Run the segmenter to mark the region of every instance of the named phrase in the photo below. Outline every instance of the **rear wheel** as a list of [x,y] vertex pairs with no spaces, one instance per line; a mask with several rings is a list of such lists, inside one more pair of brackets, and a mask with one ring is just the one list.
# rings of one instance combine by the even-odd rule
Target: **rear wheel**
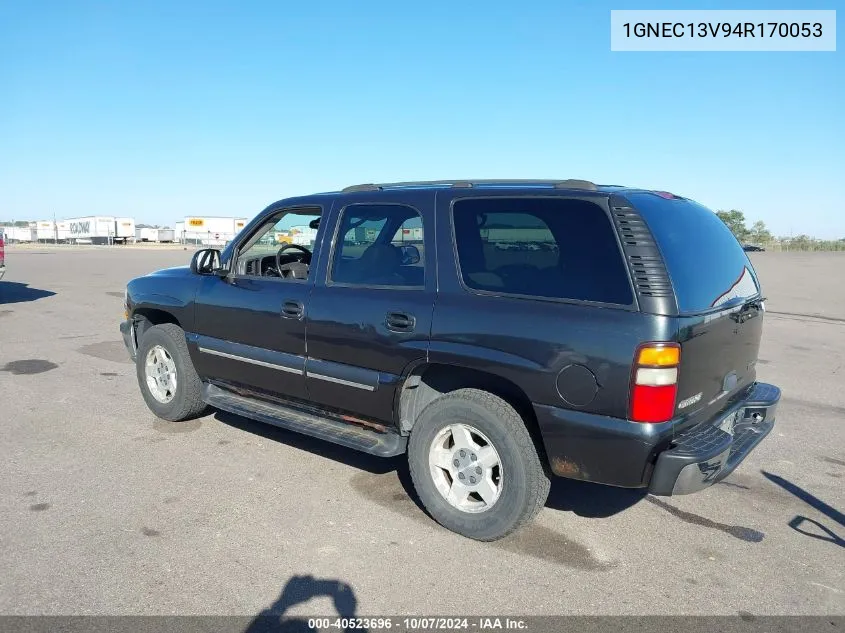
[[516,530],[532,520],[543,506],[548,495],[550,483],[533,441],[521,417],[511,405],[491,393],[476,389],[461,389],[440,397],[425,408],[413,427],[408,447],[410,471],[415,488],[424,506],[434,519],[446,528],[473,539],[487,541],[499,539]]
[[136,371],[140,389],[147,406],[157,416],[168,421],[182,421],[197,417],[207,409],[202,399],[202,383],[194,368],[190,358],[183,330],[174,324],[160,324],[152,327],[145,331],[137,351]]

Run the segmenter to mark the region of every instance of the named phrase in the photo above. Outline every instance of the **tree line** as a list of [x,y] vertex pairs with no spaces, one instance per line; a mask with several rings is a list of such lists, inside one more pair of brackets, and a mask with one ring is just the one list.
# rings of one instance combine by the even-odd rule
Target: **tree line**
[[770,232],[763,221],[759,220],[753,223],[750,228],[746,225],[746,220],[743,211],[733,209],[728,211],[722,210],[716,211],[717,215],[726,225],[742,244],[751,244],[774,250],[794,250],[811,251],[828,250],[845,251],[845,238],[838,240],[822,240],[803,234],[796,236],[784,236],[776,237]]

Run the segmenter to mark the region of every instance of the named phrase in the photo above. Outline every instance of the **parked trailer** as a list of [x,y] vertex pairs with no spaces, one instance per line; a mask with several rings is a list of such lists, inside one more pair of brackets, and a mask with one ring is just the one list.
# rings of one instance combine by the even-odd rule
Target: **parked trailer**
[[411,228],[402,228],[398,230],[393,239],[394,242],[419,242],[423,240],[423,236],[422,227],[413,227]]
[[131,240],[135,240],[136,234],[134,218],[124,217],[117,217],[114,222],[114,241],[125,244]]
[[135,235],[136,242],[156,242],[158,235],[158,229],[154,228],[146,227],[136,228]]
[[56,229],[56,224],[52,221],[38,221],[36,224],[36,239],[40,242],[54,242],[57,240]]
[[237,233],[241,231],[248,222],[248,218],[199,216],[191,216],[175,222],[177,237],[181,243],[211,246],[223,246],[234,238]]
[[32,227],[2,227],[0,230],[5,231],[6,239],[6,243],[29,243],[37,240],[36,230]]
[[71,235],[70,223],[66,221],[55,222],[50,220],[44,220],[35,222],[31,225],[34,232],[35,240],[44,243],[64,243],[70,241]]
[[63,221],[67,223],[69,230],[69,234],[68,241],[80,244],[109,244],[113,242],[115,238],[115,222],[116,218],[112,216],[86,216],[88,217],[70,218]]
[[138,242],[145,242],[168,243],[175,241],[175,231],[172,229],[164,229],[145,227],[143,228],[137,228],[135,234],[135,240]]
[[57,238],[60,243],[64,243],[69,241],[71,237],[70,223],[66,221],[60,221],[56,223],[56,229],[55,233]]
[[157,241],[163,243],[172,243],[176,241],[175,235],[175,231],[172,229],[158,229],[158,237]]

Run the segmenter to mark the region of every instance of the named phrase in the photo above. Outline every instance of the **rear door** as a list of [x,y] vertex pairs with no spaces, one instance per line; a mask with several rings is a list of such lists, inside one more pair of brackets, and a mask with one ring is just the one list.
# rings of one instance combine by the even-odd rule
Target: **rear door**
[[409,192],[380,192],[371,198],[366,194],[357,195],[354,201],[333,212],[331,224],[335,229],[330,256],[322,260],[319,277],[310,297],[307,330],[306,384],[310,400],[322,405],[389,422],[393,422],[394,400],[403,376],[417,363],[426,361],[435,295],[433,192],[417,193],[409,203]]
[[712,210],[690,200],[651,193],[637,193],[626,196],[640,213],[652,232],[665,262],[677,300],[679,313],[678,336],[682,346],[676,412],[680,415],[711,413],[723,407],[731,396],[755,381],[764,310],[758,280],[752,264],[741,245],[724,223]]

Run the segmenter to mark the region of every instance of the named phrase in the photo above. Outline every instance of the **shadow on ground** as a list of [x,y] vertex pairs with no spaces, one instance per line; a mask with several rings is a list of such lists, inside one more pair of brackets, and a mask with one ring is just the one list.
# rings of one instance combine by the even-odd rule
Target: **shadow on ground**
[[[395,471],[409,498],[424,512],[426,512],[415,492],[405,457],[383,458],[374,456],[328,442],[217,410],[214,417],[222,423],[265,438],[285,444],[375,475],[382,475]],[[553,476],[550,493],[546,504],[547,508],[574,513],[584,518],[605,518],[623,511],[646,497],[646,491],[625,489],[561,478]]]
[[546,507],[558,510],[570,512],[585,518],[606,518],[619,513],[629,508],[647,497],[647,489],[627,489],[557,477],[554,477]]
[[[839,511],[797,485],[779,476],[765,471],[761,471],[764,477],[800,499],[816,510],[841,526],[845,526],[845,515]],[[788,524],[792,529],[801,534],[812,538],[832,543],[841,547],[845,547],[845,540],[820,522],[801,515],[796,515]],[[799,527],[806,523],[817,528],[803,529]]]
[[16,282],[0,281],[0,304],[6,304],[30,302],[55,295],[55,292],[31,287],[28,284]]
[[[375,457],[300,434],[219,411],[214,414],[217,420],[232,427],[350,466],[360,472],[350,477],[349,484],[356,494],[393,512],[424,523],[431,529],[434,524],[415,491],[405,456],[388,459]],[[648,494],[645,489],[633,490],[553,477],[546,508],[572,513],[583,518],[603,519],[622,512],[643,500],[685,523],[701,528],[716,530],[746,542],[759,543],[766,537],[761,531],[740,525],[725,524],[681,509]],[[502,550],[541,559],[550,563],[572,568],[601,572],[612,568],[616,563],[599,557],[585,545],[566,532],[535,523],[491,545]]]
[[399,458],[381,458],[302,434],[277,427],[226,412],[214,410],[214,418],[227,425],[261,437],[287,445],[373,474],[383,474],[397,470],[398,466],[406,460]]
[[[351,586],[341,581],[332,579],[319,579],[309,575],[291,577],[275,602],[254,617],[243,633],[294,633],[317,632],[319,628],[310,626],[308,618],[286,616],[287,612],[295,605],[304,603],[316,597],[328,597],[332,599],[337,614],[327,616],[330,622],[339,617],[342,621],[357,618],[357,599]],[[366,633],[367,629],[356,627],[353,620],[348,628],[340,626],[337,630],[343,631],[352,629]]]

